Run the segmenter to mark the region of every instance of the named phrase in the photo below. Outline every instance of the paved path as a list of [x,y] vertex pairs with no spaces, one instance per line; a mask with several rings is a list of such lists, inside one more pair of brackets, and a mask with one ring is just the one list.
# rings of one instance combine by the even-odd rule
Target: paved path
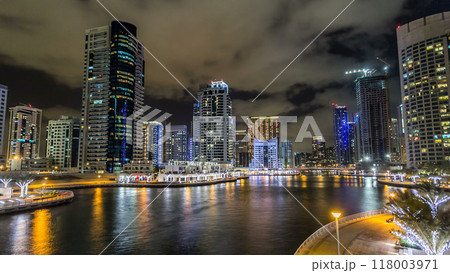
[[[349,255],[349,251],[354,255],[370,255],[374,254],[379,255],[390,255],[398,253],[395,248],[396,239],[390,234],[390,230],[397,226],[393,223],[388,223],[385,221],[393,216],[389,216],[384,215],[380,216],[377,216],[353,223],[340,228],[340,240],[343,246],[347,247],[347,250],[341,246],[341,254]],[[337,241],[330,234],[317,243],[313,248],[300,254],[317,255],[337,255]],[[331,233],[336,237],[336,232]]]

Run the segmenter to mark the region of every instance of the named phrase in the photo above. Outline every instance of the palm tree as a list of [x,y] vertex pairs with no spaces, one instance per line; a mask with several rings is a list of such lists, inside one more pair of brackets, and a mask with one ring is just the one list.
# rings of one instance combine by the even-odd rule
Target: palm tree
[[450,196],[440,188],[428,182],[423,182],[417,190],[397,191],[395,196],[390,198],[386,205],[386,209],[395,216],[395,222],[400,229],[392,232],[395,236],[406,241],[410,244],[418,246],[422,250],[429,255],[435,255],[444,254],[450,247],[450,210],[442,205],[449,202]]

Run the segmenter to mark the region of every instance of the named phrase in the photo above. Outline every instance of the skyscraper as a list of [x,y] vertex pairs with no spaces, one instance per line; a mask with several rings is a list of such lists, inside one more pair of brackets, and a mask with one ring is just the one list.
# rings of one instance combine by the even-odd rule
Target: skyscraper
[[10,114],[8,150],[8,160],[15,159],[34,159],[39,157],[40,135],[42,116],[42,110],[31,106],[32,105],[24,106],[11,107],[9,110]]
[[359,156],[364,160],[379,164],[387,161],[387,156],[390,151],[390,147],[389,126],[391,121],[390,117],[389,98],[386,76],[369,75],[358,78],[355,84],[357,104],[359,119],[359,144],[358,142]]
[[287,140],[285,141],[281,141],[279,144],[278,154],[280,161],[281,165],[285,168],[293,168],[295,163],[294,161],[293,146],[291,141]]
[[7,103],[8,87],[0,84],[0,155],[3,155],[3,144],[5,124],[6,112]]
[[277,138],[278,142],[280,142],[280,124],[278,116],[257,116],[253,117],[249,117],[247,122],[248,128],[247,127],[248,133],[248,142],[249,152],[252,157],[253,154],[253,143],[254,139],[257,139],[267,141],[272,139]]
[[312,141],[312,155],[311,159],[316,163],[314,164],[320,164],[326,161],[326,144],[325,139],[321,136],[313,136]]
[[278,141],[276,137],[272,139],[267,141],[256,139],[254,139],[254,150],[253,157],[250,164],[250,169],[277,169],[282,167],[282,166],[278,157]]
[[347,107],[345,106],[340,106],[336,104],[333,104],[334,108],[333,111],[334,123],[335,143],[335,147],[336,163],[342,165],[347,165],[351,163],[351,153],[350,132]]
[[418,167],[423,163],[450,160],[450,118],[449,99],[450,87],[447,82],[450,77],[449,51],[450,47],[450,11],[433,15],[410,22],[397,28],[397,38],[403,109],[403,117],[405,133],[407,167]]
[[194,116],[194,141],[199,143],[200,160],[203,161],[223,163],[233,163],[233,146],[235,139],[235,135],[234,124],[235,120],[232,116],[232,102],[229,94],[228,85],[222,81],[213,81],[209,86],[199,91],[198,96],[199,103],[198,106],[198,116]]
[[162,165],[163,161],[164,151],[163,145],[164,127],[160,122],[152,121],[145,124],[145,129],[144,127],[145,132],[144,136],[145,140],[144,150],[144,154],[147,155],[147,160],[151,160],[154,166],[158,166]]
[[398,125],[399,125],[398,120],[394,118],[391,118],[390,131],[390,137],[391,143],[390,145],[391,149],[390,154],[387,155],[389,161],[398,163],[401,162],[401,144]]
[[129,23],[113,21],[110,26],[105,26],[86,30],[85,49],[84,75],[82,101],[82,121],[80,149],[80,166],[82,171],[113,172],[121,171],[122,165],[132,160],[133,150],[132,136],[134,129],[126,119],[143,106],[144,78],[144,61],[142,47],[135,39],[137,32],[136,27]]
[[400,162],[405,163],[406,163],[406,146],[405,131],[405,127],[403,111],[403,106],[401,103],[397,108],[398,123],[398,127],[399,133],[398,131],[400,146]]
[[355,121],[348,123],[349,127],[349,131],[350,155],[350,163],[353,164],[357,162],[358,161],[357,144],[357,129],[358,123]]
[[249,143],[247,139],[246,140],[247,134],[247,130],[236,130],[236,140],[234,144],[234,163],[235,167],[249,167],[250,160],[249,151]]
[[55,165],[62,169],[68,169],[78,167],[78,154],[79,142],[80,122],[79,118],[73,118],[66,116],[62,116],[57,120],[50,120],[47,127],[46,157],[52,158]]
[[166,133],[170,135],[169,139],[164,142],[165,148],[165,162],[174,161],[187,161],[188,157],[188,133],[186,125],[173,125],[170,127],[171,131]]

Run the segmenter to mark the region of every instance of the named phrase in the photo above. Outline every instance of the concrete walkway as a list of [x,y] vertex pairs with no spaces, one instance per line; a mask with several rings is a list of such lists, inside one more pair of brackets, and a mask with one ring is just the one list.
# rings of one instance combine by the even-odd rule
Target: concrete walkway
[[[385,221],[393,216],[387,215],[381,215],[368,218],[345,226],[340,228],[340,240],[345,249],[341,245],[341,254],[346,255],[352,254],[355,255],[388,255],[399,254],[395,247],[396,239],[390,234],[390,230],[397,227],[394,223],[388,223]],[[337,255],[337,241],[329,234],[310,249],[298,254],[305,255]],[[336,232],[331,233],[336,237]]]

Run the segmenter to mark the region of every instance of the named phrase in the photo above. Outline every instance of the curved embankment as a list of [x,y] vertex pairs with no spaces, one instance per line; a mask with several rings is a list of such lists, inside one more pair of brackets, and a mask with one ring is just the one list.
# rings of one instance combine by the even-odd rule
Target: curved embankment
[[[295,253],[295,255],[306,255],[310,254],[311,250],[321,243],[325,238],[331,234],[335,233],[336,229],[336,225],[335,221],[334,221],[327,224],[320,228],[308,237],[300,246]],[[341,229],[351,224],[368,219],[372,217],[386,215],[390,215],[383,209],[378,210],[370,211],[350,215],[339,219],[339,229],[341,232],[341,241],[343,244],[343,237],[345,237],[345,234],[343,234]]]
[[22,199],[24,200],[16,199],[10,199],[15,201],[13,202],[7,201],[2,205],[0,207],[0,214],[12,213],[17,212],[28,210],[33,210],[62,204],[71,202],[73,200],[74,196],[73,192],[69,191],[57,191],[57,195],[51,198],[37,199]]
[[[417,184],[411,181],[401,182],[395,182],[389,179],[385,178],[380,178],[376,181],[381,184],[395,187],[406,188],[416,188],[417,186]],[[443,186],[444,191],[450,191],[450,187],[445,187]]]
[[226,179],[212,181],[193,183],[178,183],[174,182],[170,183],[160,183],[156,182],[148,183],[143,182],[139,183],[108,183],[88,184],[84,184],[62,185],[60,186],[56,185],[46,186],[47,188],[58,189],[75,189],[107,187],[121,187],[144,188],[164,188],[168,187],[172,188],[185,187],[192,187],[212,185],[217,184],[231,182],[235,182],[239,179],[244,179],[249,177],[242,177]]

